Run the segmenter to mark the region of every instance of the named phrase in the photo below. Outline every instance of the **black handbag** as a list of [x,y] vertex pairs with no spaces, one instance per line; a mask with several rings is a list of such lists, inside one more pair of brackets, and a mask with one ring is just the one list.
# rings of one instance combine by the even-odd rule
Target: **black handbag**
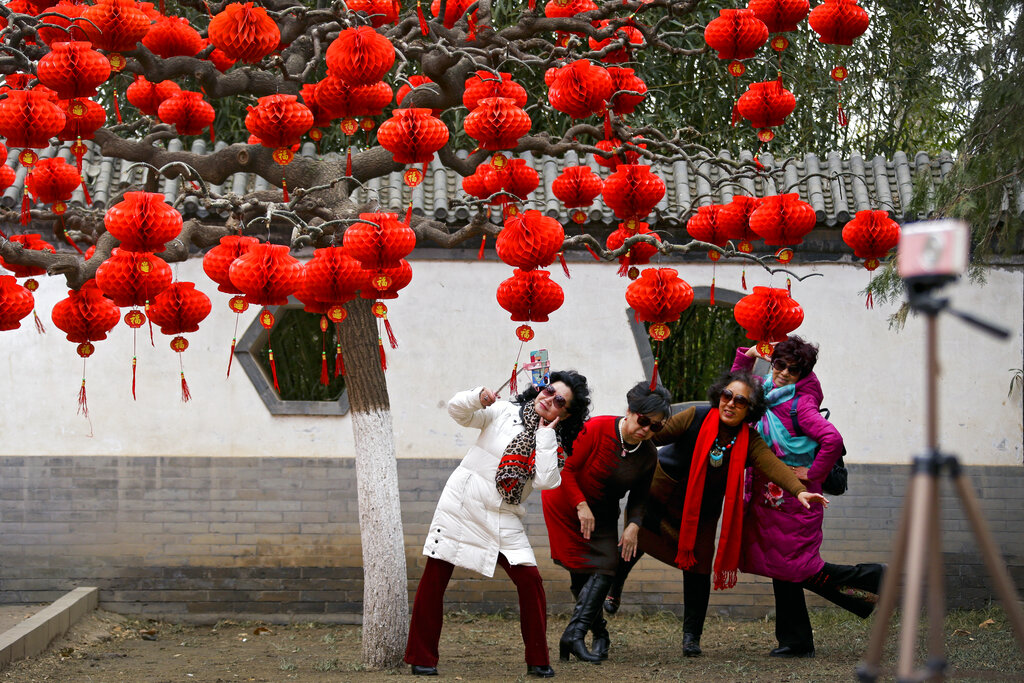
[[[822,492],[831,495],[842,495],[848,490],[848,472],[843,458],[846,454],[846,449],[844,444],[841,454],[822,483]],[[798,397],[794,397],[791,407],[790,416],[795,436],[805,436],[798,422],[797,409]],[[819,409],[827,421],[830,416],[830,411],[824,408]]]

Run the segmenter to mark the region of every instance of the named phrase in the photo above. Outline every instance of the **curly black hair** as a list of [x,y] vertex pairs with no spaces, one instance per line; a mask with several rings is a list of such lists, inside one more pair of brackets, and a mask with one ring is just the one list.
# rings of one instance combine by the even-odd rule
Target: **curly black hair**
[[772,361],[780,359],[787,363],[792,368],[796,369],[801,378],[805,377],[812,372],[817,360],[818,346],[808,342],[798,336],[794,335],[775,345],[771,358]]
[[634,414],[653,414],[662,413],[667,419],[671,414],[671,393],[663,386],[659,385],[651,390],[649,381],[640,381],[626,393],[627,408]]
[[[586,377],[572,370],[552,371],[549,376],[549,383],[562,382],[572,391],[573,397],[568,406],[568,416],[560,421],[557,427],[567,457],[571,455],[573,443],[583,427],[584,422],[588,419],[590,411],[590,391]],[[540,392],[540,387],[531,385],[514,398],[512,402],[522,405],[535,399]]]
[[738,381],[747,384],[750,389],[750,402],[745,421],[749,423],[756,423],[764,414],[767,407],[760,378],[746,371],[733,371],[720,376],[708,389],[708,399],[713,409],[718,409],[722,392],[730,383]]

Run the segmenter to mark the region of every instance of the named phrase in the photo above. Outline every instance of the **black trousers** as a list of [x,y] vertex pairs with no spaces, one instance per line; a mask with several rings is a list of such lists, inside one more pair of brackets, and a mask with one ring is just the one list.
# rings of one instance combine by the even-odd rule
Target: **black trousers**
[[821,570],[802,583],[773,580],[776,609],[776,636],[780,646],[800,648],[813,648],[813,635],[804,594],[804,588],[811,590],[841,607],[863,618],[869,616],[874,608],[885,567],[880,564],[838,565],[826,563]]

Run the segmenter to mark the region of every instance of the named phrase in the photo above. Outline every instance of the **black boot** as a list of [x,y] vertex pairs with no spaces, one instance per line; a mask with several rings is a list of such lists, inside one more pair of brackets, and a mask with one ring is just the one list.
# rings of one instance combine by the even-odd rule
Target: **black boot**
[[580,591],[572,616],[560,640],[560,660],[568,661],[570,653],[580,660],[595,663],[600,663],[601,659],[587,649],[585,642],[585,636],[602,608],[602,604],[611,582],[611,577],[606,575],[593,574]]
[[877,602],[881,584],[886,565],[874,563],[860,564],[854,566],[825,563],[823,569],[805,581],[803,586],[839,606],[862,618],[866,618],[871,615]]
[[710,575],[700,574],[684,571],[684,579],[683,594],[684,598],[683,621],[683,655],[689,657],[694,657],[702,654],[700,643],[709,600],[711,586]]
[[[607,629],[607,622],[599,610],[590,629],[592,635],[591,652],[601,660],[607,660],[610,644],[610,635]],[[607,605],[607,597],[604,604]]]
[[618,611],[621,601],[621,596],[624,584],[631,570],[643,555],[643,551],[637,551],[632,560],[627,561],[619,559],[617,568],[607,595],[604,602],[604,611],[609,614],[614,614]]

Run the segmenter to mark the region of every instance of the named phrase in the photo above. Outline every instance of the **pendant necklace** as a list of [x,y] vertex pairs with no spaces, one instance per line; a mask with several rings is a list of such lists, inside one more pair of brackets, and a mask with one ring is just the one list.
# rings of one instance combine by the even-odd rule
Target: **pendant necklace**
[[727,444],[722,445],[716,440],[709,452],[709,459],[711,467],[720,467],[723,462],[725,454],[735,444],[737,433]]
[[642,441],[635,444],[631,449],[627,449],[625,440],[622,431],[622,421],[626,418],[621,418],[618,427],[618,431],[621,447],[620,457],[625,458],[629,454],[636,452],[642,444]]

